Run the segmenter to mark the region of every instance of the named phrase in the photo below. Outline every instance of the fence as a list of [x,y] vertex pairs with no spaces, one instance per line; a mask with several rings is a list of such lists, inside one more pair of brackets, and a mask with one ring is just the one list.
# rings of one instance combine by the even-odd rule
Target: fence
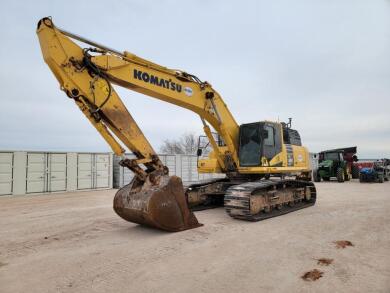
[[[211,178],[222,178],[226,176],[223,174],[211,174],[198,173],[197,168],[197,155],[172,155],[160,154],[159,157],[164,164],[169,168],[169,175],[175,175],[182,178],[182,181],[186,183],[190,182],[194,182]],[[123,167],[118,164],[121,159],[120,157],[114,155],[113,176],[114,179],[113,184],[114,188],[119,188],[129,183],[133,177],[133,173],[128,169]],[[126,154],[127,158],[131,159],[136,158],[131,154]]]

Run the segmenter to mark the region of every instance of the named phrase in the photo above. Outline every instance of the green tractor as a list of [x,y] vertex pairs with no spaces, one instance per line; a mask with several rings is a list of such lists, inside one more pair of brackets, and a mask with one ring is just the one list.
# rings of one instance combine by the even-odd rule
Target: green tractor
[[339,183],[340,182],[349,181],[352,177],[352,166],[353,162],[357,160],[356,151],[357,153],[357,147],[348,147],[350,148],[345,148],[323,151],[319,153],[319,161],[318,168],[314,174],[314,178],[316,182],[320,182],[321,180],[328,181],[333,177],[335,177]]

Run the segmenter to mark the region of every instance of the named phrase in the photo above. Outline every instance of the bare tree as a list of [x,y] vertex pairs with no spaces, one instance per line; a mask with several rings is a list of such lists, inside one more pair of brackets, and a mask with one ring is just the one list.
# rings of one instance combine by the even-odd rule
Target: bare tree
[[163,145],[160,148],[160,152],[166,154],[184,154],[184,151],[181,146],[179,141],[166,139],[166,140],[163,141]]
[[188,134],[183,134],[180,138],[180,143],[183,149],[185,154],[196,154],[197,148],[197,137],[192,133],[186,133]]
[[160,148],[160,152],[164,153],[165,154],[196,154],[197,148],[197,137],[192,133],[188,133],[181,135],[178,139],[174,139],[170,140],[169,139],[165,140]]

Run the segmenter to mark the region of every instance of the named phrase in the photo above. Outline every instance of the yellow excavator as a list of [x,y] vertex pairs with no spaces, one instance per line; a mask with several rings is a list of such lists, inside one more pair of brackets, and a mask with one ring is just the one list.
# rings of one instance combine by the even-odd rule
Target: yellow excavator
[[[59,82],[61,88],[75,103],[111,147],[115,154],[122,157],[120,164],[130,169],[135,175],[133,180],[129,184],[118,190],[114,198],[113,208],[118,215],[128,221],[169,231],[180,231],[201,226],[194,214],[193,210],[224,206],[228,215],[234,218],[251,221],[257,221],[280,215],[313,205],[316,200],[316,189],[311,180],[311,170],[308,150],[302,145],[299,133],[291,127],[291,122],[285,123],[266,121],[238,125],[222,98],[208,83],[187,72],[167,68],[151,62],[126,51],[120,52],[54,26],[52,19],[47,17],[39,20],[37,30],[43,57]],[[114,89],[113,84],[187,109],[199,115],[210,148],[198,148],[198,172],[203,173],[224,173],[227,177],[200,182],[184,187],[180,177],[169,176],[169,170],[161,161]],[[125,151],[123,145],[137,157],[131,160],[125,157]],[[208,150],[207,158],[201,153]],[[80,47],[81,43],[89,46],[84,48]]]

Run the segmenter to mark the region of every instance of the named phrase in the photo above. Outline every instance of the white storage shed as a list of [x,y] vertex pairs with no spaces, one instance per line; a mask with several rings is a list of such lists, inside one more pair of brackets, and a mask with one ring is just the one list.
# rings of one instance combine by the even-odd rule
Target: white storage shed
[[64,152],[11,151],[10,151],[0,151],[0,195],[16,195],[51,192],[60,192],[90,189],[112,188],[113,156],[111,153],[86,153]]

